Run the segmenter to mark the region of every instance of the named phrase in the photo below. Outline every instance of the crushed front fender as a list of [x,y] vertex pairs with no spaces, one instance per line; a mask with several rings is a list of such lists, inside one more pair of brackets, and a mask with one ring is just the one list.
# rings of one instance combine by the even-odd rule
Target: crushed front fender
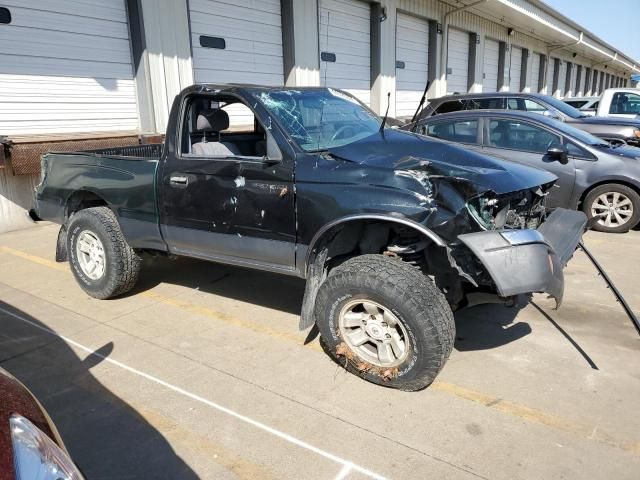
[[563,269],[573,254],[585,231],[587,224],[587,216],[581,212],[563,209],[557,209],[547,217],[537,230],[530,229],[510,230],[493,230],[460,235],[458,238],[470,249],[483,265],[491,277],[500,296],[507,297],[520,294],[539,292],[547,293],[555,299],[558,308],[561,304],[564,292],[564,280]]

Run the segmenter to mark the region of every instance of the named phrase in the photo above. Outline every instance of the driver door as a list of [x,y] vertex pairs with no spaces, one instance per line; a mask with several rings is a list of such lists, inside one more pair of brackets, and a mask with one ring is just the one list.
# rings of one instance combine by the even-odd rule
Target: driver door
[[[170,251],[177,254],[278,271],[293,271],[295,264],[295,218],[293,184],[293,159],[284,141],[277,141],[281,134],[275,128],[268,130],[263,127],[251,108],[238,98],[220,98],[209,95],[195,95],[185,99],[182,121],[178,123],[175,155],[168,154],[160,176],[161,229]],[[198,130],[196,105],[203,105],[203,98],[211,101],[212,108],[227,104],[231,124],[221,132]],[[222,142],[233,151],[222,154],[201,152],[192,146],[203,141],[203,133],[208,142]],[[242,125],[234,125],[234,118],[239,118]]]
[[575,180],[575,161],[571,156],[565,164],[551,158],[546,152],[551,144],[562,144],[562,137],[558,134],[539,125],[514,119],[493,117],[486,119],[483,149],[488,155],[494,154],[502,158],[529,166],[549,171],[558,177],[557,183],[551,190],[547,199],[548,208],[568,207],[571,201]]

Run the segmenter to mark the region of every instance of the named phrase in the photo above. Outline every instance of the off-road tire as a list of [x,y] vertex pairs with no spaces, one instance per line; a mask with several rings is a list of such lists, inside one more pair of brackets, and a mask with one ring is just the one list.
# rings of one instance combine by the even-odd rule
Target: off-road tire
[[[74,276],[83,290],[93,297],[100,299],[107,299],[121,295],[131,290],[137,282],[141,266],[141,259],[127,243],[114,214],[108,207],[94,207],[78,211],[72,216],[69,223],[67,237],[67,249],[69,262]],[[88,231],[95,235],[101,242],[104,248],[105,262],[105,270],[101,278],[94,280],[86,276],[79,264],[76,248],[78,237],[84,231]]]
[[[336,362],[351,372],[373,383],[407,391],[421,390],[431,384],[446,362],[453,347],[455,336],[455,325],[452,311],[444,296],[431,280],[417,269],[399,259],[378,255],[363,255],[348,260],[332,270],[320,288],[315,303],[315,321],[320,332],[323,345]],[[360,298],[366,298],[384,306],[400,320],[408,333],[409,341],[404,343],[410,348],[408,356],[403,363],[392,369],[384,369],[362,359],[341,337],[338,314],[347,303]]]
[[636,226],[640,220],[640,195],[633,189],[627,186],[619,184],[604,184],[596,187],[588,193],[582,205],[582,209],[589,219],[593,218],[592,206],[597,199],[602,195],[611,192],[617,192],[622,194],[630,200],[633,206],[633,213],[627,222],[619,226],[608,227],[595,222],[592,227],[595,230],[608,233],[625,233]]

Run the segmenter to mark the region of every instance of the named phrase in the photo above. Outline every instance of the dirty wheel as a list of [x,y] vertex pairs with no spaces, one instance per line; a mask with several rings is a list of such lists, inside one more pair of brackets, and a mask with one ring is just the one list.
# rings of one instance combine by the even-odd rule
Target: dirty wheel
[[623,233],[634,227],[640,220],[640,196],[632,189],[624,185],[614,184],[606,184],[594,188],[586,197],[582,208],[589,218],[599,218],[593,227],[596,230],[611,233]]
[[315,317],[323,344],[336,361],[350,371],[374,383],[409,391],[419,390],[429,385],[435,378],[447,360],[453,346],[455,334],[455,326],[451,310],[444,296],[436,287],[432,281],[418,270],[400,260],[380,255],[363,255],[349,260],[333,270],[320,288],[315,305]]
[[138,255],[129,246],[126,242],[113,212],[108,207],[94,207],[77,212],[72,217],[68,228],[67,241],[67,250],[72,271],[76,279],[85,292],[96,298],[105,299],[122,294],[130,290],[136,283],[140,269],[141,261]]

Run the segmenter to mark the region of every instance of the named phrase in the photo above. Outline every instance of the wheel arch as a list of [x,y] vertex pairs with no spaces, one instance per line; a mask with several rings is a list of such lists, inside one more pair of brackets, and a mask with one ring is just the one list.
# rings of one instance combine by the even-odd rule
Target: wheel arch
[[89,189],[80,189],[72,192],[67,199],[64,208],[64,217],[67,221],[72,214],[84,209],[100,206],[111,207],[105,199],[101,195],[94,191]]
[[640,196],[640,185],[628,179],[623,179],[614,177],[600,180],[587,188],[581,193],[578,204],[578,208],[582,208],[584,202],[589,193],[598,187],[604,185],[609,184],[613,184],[622,185],[632,189]]
[[413,229],[421,235],[426,237],[438,246],[445,248],[446,244],[443,239],[430,229],[408,218],[396,216],[380,214],[358,214],[341,217],[329,222],[319,229],[312,239],[307,250],[303,267],[305,274],[313,262],[317,253],[318,248],[330,242],[329,240],[333,238],[338,231],[348,225],[352,225],[356,223],[378,222],[382,223],[386,222],[398,226],[408,227]]
[[[314,325],[314,310],[317,293],[328,273],[327,260],[331,255],[348,255],[361,245],[362,229],[370,225],[381,226],[386,224],[389,228],[389,232],[392,227],[409,228],[439,247],[447,248],[444,240],[428,228],[408,218],[381,214],[357,214],[338,218],[326,224],[316,232],[307,250],[304,262],[300,269],[307,280],[301,313],[299,328],[302,330]],[[372,239],[372,250],[377,245],[384,246],[388,245],[388,231],[387,236]],[[360,251],[361,254],[380,252]],[[384,228],[378,230],[384,234]]]

